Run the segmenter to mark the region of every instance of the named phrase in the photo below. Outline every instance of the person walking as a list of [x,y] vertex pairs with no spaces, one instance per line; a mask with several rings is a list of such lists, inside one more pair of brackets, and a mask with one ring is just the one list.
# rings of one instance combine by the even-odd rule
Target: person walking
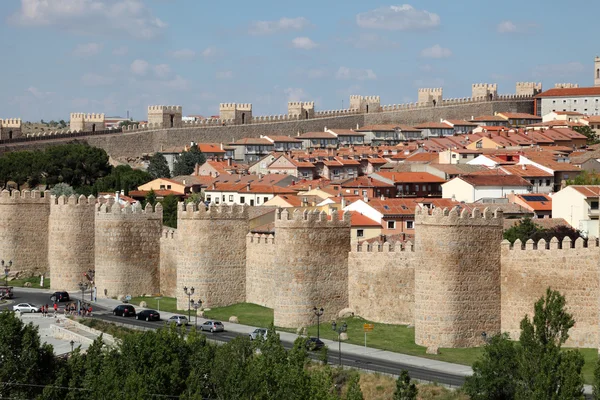
[[56,302],[55,301],[53,305],[54,311],[54,316],[55,318],[58,310],[58,307]]
[[48,312],[49,306],[47,303],[44,308],[44,316],[46,317],[48,316]]

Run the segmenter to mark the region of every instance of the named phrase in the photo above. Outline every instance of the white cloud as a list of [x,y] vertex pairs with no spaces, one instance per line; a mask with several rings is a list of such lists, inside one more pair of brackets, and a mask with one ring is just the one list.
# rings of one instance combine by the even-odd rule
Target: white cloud
[[306,100],[308,97],[306,92],[301,88],[285,88],[284,91],[288,101],[297,101]]
[[400,47],[398,43],[387,38],[371,32],[361,32],[357,37],[349,39],[344,40],[344,42],[349,44],[356,48],[363,50],[381,50]]
[[267,35],[276,33],[282,31],[294,31],[301,30],[309,26],[310,22],[304,17],[290,18],[283,17],[275,21],[255,21],[250,25],[249,33],[255,35]]
[[43,27],[52,27],[81,34],[108,34],[118,31],[140,39],[150,39],[156,37],[166,27],[165,23],[153,15],[150,9],[140,0],[21,0],[21,8],[8,19],[14,23],[22,26]]
[[511,21],[506,20],[508,21],[502,21],[497,27],[497,31],[500,33],[513,33],[518,31],[517,26]]
[[315,68],[313,69],[309,69],[307,72],[307,76],[312,79],[316,79],[323,78],[327,75],[327,71],[325,69],[321,69]]
[[335,74],[335,78],[339,80],[374,80],[378,78],[372,69],[353,69],[346,67],[340,67]]
[[431,58],[447,58],[451,56],[452,54],[451,50],[446,48],[441,47],[439,44],[437,44],[429,48],[426,48],[421,51],[421,55],[422,57]]
[[204,58],[209,59],[217,57],[220,55],[221,55],[221,50],[215,47],[212,47],[212,46],[203,50],[201,54]]
[[318,46],[314,41],[307,37],[298,37],[292,40],[292,46],[299,49],[310,50]]
[[86,86],[103,86],[112,84],[116,80],[113,78],[104,76],[93,73],[85,73],[81,79],[81,83]]
[[532,72],[533,76],[537,78],[566,78],[576,76],[584,72],[588,68],[579,62],[569,62],[571,63],[557,64],[541,65],[534,68]]
[[131,72],[137,75],[145,75],[147,72],[149,68],[149,64],[147,61],[140,59],[136,59],[131,63],[130,68]]
[[73,51],[73,55],[80,57],[87,57],[94,56],[100,53],[104,45],[97,43],[87,43],[83,44],[77,45]]
[[187,60],[191,59],[195,57],[196,53],[194,50],[188,49],[179,49],[181,50],[176,50],[172,52],[171,51],[171,56],[177,59],[182,60]]
[[112,54],[118,56],[122,56],[127,54],[128,52],[128,47],[126,46],[123,46],[113,49]]
[[168,77],[171,73],[171,69],[169,65],[167,64],[161,64],[153,66],[153,68],[154,74],[159,78],[164,79]]
[[216,78],[221,80],[232,79],[233,77],[233,72],[231,71],[218,71],[216,74]]
[[37,99],[43,99],[47,97],[53,93],[51,92],[44,92],[33,86],[26,89],[26,92],[30,93],[31,95]]
[[390,6],[382,7],[363,13],[356,15],[356,21],[359,27],[364,28],[388,30],[426,30],[434,28],[440,25],[440,19],[439,15],[423,10],[418,10],[408,4],[397,6]]

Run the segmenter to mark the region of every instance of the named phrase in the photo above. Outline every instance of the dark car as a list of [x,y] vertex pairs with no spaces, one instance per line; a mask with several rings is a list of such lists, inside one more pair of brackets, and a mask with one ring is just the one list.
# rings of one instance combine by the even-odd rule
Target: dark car
[[70,297],[68,293],[69,292],[63,291],[56,291],[58,292],[54,292],[50,298],[52,302],[66,302],[70,301]]
[[323,343],[320,339],[313,337],[311,337],[307,340],[306,344],[306,348],[310,351],[314,351],[319,350],[325,346],[324,341]]
[[118,316],[128,317],[129,316],[136,316],[136,312],[134,307],[132,305],[124,304],[125,305],[120,305],[116,307],[113,311],[113,315]]
[[160,314],[155,310],[145,310],[138,312],[138,313],[136,317],[138,320],[153,321],[159,321],[160,319]]

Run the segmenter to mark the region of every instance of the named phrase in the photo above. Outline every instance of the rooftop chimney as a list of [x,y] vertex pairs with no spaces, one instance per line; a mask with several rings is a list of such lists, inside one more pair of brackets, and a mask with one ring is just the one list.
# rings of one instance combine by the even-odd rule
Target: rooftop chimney
[[227,160],[227,164],[228,166],[232,166],[232,158],[228,158]]

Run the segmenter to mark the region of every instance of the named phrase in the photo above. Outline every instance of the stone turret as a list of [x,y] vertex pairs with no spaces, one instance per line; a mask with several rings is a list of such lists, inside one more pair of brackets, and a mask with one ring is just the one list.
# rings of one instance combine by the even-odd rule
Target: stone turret
[[111,198],[108,203],[98,205],[96,209],[95,230],[95,278],[98,295],[112,297],[123,295],[140,296],[138,295],[159,293],[160,239],[162,234],[162,205],[158,204],[153,208],[149,203],[143,211],[138,202],[132,206],[128,204],[123,209]]
[[418,104],[422,106],[434,106],[442,104],[443,96],[443,88],[419,88],[418,91]]
[[250,124],[252,121],[252,103],[220,103],[220,120],[231,120],[235,125]]
[[6,261],[13,260],[11,271],[21,271],[28,275],[39,275],[48,272],[48,239],[49,197],[48,192],[31,191],[25,190],[21,192],[15,190],[11,192],[4,190],[0,193],[0,239],[0,258]]
[[350,95],[350,109],[358,110],[359,113],[376,113],[381,111],[380,96],[370,96]]
[[78,131],[89,132],[101,131],[105,129],[105,114],[95,113],[86,114],[84,113],[71,113],[69,125],[70,125],[70,130],[76,132]]
[[0,140],[11,139],[18,138],[22,136],[22,122],[20,118],[11,118],[7,119],[0,119]]
[[67,197],[63,195],[59,197],[52,196],[50,202],[50,209],[48,245],[48,262],[51,275],[51,290],[76,290],[80,281],[84,280],[83,274],[90,270],[94,270],[95,256],[94,246],[95,236],[94,224],[95,218],[95,199],[92,195],[88,198],[82,195],[78,198],[74,195]]
[[489,336],[499,333],[501,325],[500,292],[501,250],[499,244],[502,240],[503,224],[503,216],[501,211],[493,212],[486,208],[483,213],[476,209],[471,213],[455,208],[451,210],[435,208],[430,216],[427,209],[423,210],[418,208],[415,216],[416,228],[415,253],[418,257],[415,266],[415,343],[427,347],[428,351],[435,352],[441,347],[471,347],[483,344],[482,334]]
[[159,126],[165,128],[173,128],[182,126],[182,107],[174,105],[169,106],[163,105],[154,105],[152,106],[148,106],[148,124],[152,124],[155,126]]
[[350,249],[350,214],[346,212],[340,220],[338,213],[334,211],[329,220],[326,213],[295,211],[291,216],[286,209],[278,211],[275,222],[275,250],[274,271],[276,298],[274,302],[274,322],[276,326],[292,328],[311,325],[316,323],[313,307],[324,307],[325,313],[322,320],[327,320],[336,317],[338,312],[348,306],[348,271],[347,262]]
[[195,287],[195,293],[192,299],[203,301],[205,307],[218,307],[245,302],[246,262],[246,235],[248,231],[248,207],[244,205],[211,205],[207,208],[204,204],[180,203],[178,207],[178,226],[176,239],[178,244],[177,283],[176,295],[178,309],[188,309],[188,298],[184,293],[184,287]]
[[542,92],[542,83],[528,82],[516,82],[516,96],[534,96]]
[[292,117],[293,116],[297,116],[300,120],[310,119],[314,118],[314,102],[300,102],[288,102],[288,116]]
[[497,88],[497,84],[482,83],[472,84],[472,99],[485,99],[490,101],[494,100],[498,97]]

